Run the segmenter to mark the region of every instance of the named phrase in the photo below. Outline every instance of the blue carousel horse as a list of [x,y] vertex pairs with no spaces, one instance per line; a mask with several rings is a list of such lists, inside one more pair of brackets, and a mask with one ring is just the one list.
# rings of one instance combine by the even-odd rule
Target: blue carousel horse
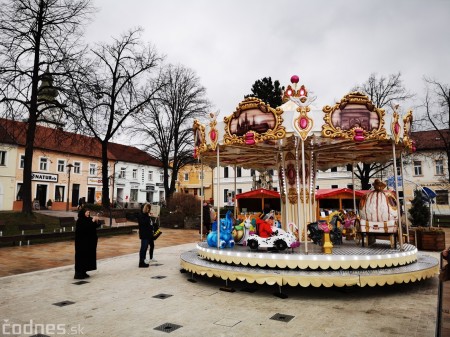
[[330,239],[333,244],[342,244],[342,232],[339,225],[338,227],[338,222],[342,224],[344,221],[344,214],[340,211],[336,211],[330,214],[330,219],[331,219],[328,223],[325,221],[321,221],[308,224],[307,227],[309,234],[310,239],[312,240],[314,244],[322,245],[322,240],[324,231],[329,231],[330,235]]
[[[228,211],[225,219],[220,219],[220,235],[219,240],[220,238],[219,247],[222,248],[228,247],[233,248],[235,244],[232,234],[233,228],[233,223],[232,212]],[[206,239],[209,246],[212,247],[217,247],[218,238],[217,233],[217,220],[212,225],[212,231],[208,234]]]

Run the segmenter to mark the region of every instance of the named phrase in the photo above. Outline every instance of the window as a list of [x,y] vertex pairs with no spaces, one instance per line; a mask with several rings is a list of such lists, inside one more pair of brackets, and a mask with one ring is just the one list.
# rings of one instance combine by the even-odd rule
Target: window
[[237,194],[241,194],[242,193],[242,189],[237,189]]
[[133,179],[137,179],[137,169],[133,169],[132,172],[132,177]]
[[228,199],[228,189],[224,189],[224,196],[223,194],[224,199],[224,203],[227,203]]
[[271,176],[275,175],[274,174],[274,170],[273,169],[269,169],[271,170],[268,170],[268,174]]
[[352,167],[353,169],[352,164],[347,164],[346,167],[346,171],[352,172]]
[[65,160],[58,160],[57,167],[57,171],[60,172],[64,172],[65,170]]
[[184,181],[189,181],[189,173],[184,173]]
[[441,205],[447,205],[449,204],[448,197],[448,190],[436,190],[436,204]]
[[81,174],[81,162],[74,162],[73,170],[74,174]]
[[138,189],[131,189],[130,192],[130,202],[137,202],[138,196]]
[[414,168],[414,175],[419,176],[417,175],[422,175],[421,161],[415,161],[413,162]]
[[436,160],[436,175],[443,175],[444,173],[443,160]]
[[20,159],[19,168],[22,169],[24,168],[25,155],[20,155]]
[[256,173],[255,169],[251,169],[250,172],[250,176],[255,176]]
[[162,170],[160,173],[160,182],[164,182],[164,173]]
[[153,171],[149,171],[148,174],[148,181],[153,181]]
[[18,201],[22,200],[22,183],[18,183],[17,186],[16,200]]
[[98,175],[97,174],[97,165],[94,163],[90,163],[89,166],[89,175],[94,176]]
[[203,172],[199,172],[199,180],[200,180],[204,179],[204,175]]
[[119,178],[125,179],[126,177],[126,169],[127,168],[123,167],[120,169]]
[[228,178],[229,176],[229,168],[228,167],[224,167],[224,178]]
[[55,188],[55,195],[54,199],[56,202],[60,202],[64,201],[65,187],[66,186],[62,186],[56,185]]
[[0,166],[6,166],[6,151],[0,151]]
[[141,180],[143,184],[145,180],[145,170],[143,169],[141,169]]
[[353,184],[349,184],[348,183],[347,188],[353,190]]
[[337,167],[333,167],[329,170],[332,172],[337,172]]
[[242,171],[241,167],[237,167],[236,177],[237,176],[238,177],[242,177]]
[[338,187],[338,185],[331,185],[332,190],[333,189],[337,189]]
[[39,167],[41,171],[47,171],[48,159],[46,158],[40,158],[40,163]]

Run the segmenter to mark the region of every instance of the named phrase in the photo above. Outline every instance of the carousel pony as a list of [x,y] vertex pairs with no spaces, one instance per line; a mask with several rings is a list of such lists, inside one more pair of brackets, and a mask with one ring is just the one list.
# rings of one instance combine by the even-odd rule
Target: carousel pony
[[[233,248],[235,243],[232,235],[233,227],[233,222],[232,215],[231,211],[227,211],[225,219],[220,219],[220,241],[219,245],[221,249],[226,247]],[[212,225],[212,231],[208,234],[206,239],[209,246],[212,247],[217,247],[217,219]]]
[[321,221],[311,223],[306,226],[308,230],[310,239],[312,240],[314,244],[322,245],[322,240],[324,232],[330,233],[330,239],[333,244],[342,244],[342,233],[340,227],[338,223],[342,224],[344,221],[344,215],[342,211],[338,210],[333,212],[329,215],[329,222],[323,220]]

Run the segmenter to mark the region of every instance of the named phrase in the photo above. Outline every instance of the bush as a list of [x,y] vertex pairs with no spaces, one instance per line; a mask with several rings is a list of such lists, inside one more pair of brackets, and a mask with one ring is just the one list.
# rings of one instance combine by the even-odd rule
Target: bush
[[168,212],[177,212],[183,214],[184,217],[194,217],[200,215],[201,207],[200,200],[195,196],[191,194],[181,193],[174,193],[167,208]]
[[409,210],[409,220],[411,221],[411,225],[415,227],[419,227],[420,226],[425,227],[429,227],[430,213],[430,209],[424,201],[422,197],[422,192],[416,189],[414,192],[414,198],[411,202],[412,206]]

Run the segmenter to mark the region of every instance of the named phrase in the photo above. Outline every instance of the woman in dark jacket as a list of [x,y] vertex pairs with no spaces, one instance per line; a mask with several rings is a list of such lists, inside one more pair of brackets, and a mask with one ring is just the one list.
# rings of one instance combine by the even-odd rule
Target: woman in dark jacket
[[154,227],[150,215],[151,208],[150,204],[145,204],[140,215],[138,220],[139,228],[139,237],[141,240],[141,246],[139,256],[139,268],[144,268],[149,267],[149,264],[145,263],[145,259],[148,247],[150,246],[150,260],[153,260],[154,242]]
[[89,210],[83,209],[79,213],[76,225],[75,236],[75,279],[83,279],[89,277],[86,271],[96,270],[96,252],[98,239],[96,230],[100,225],[97,218],[91,218]]

